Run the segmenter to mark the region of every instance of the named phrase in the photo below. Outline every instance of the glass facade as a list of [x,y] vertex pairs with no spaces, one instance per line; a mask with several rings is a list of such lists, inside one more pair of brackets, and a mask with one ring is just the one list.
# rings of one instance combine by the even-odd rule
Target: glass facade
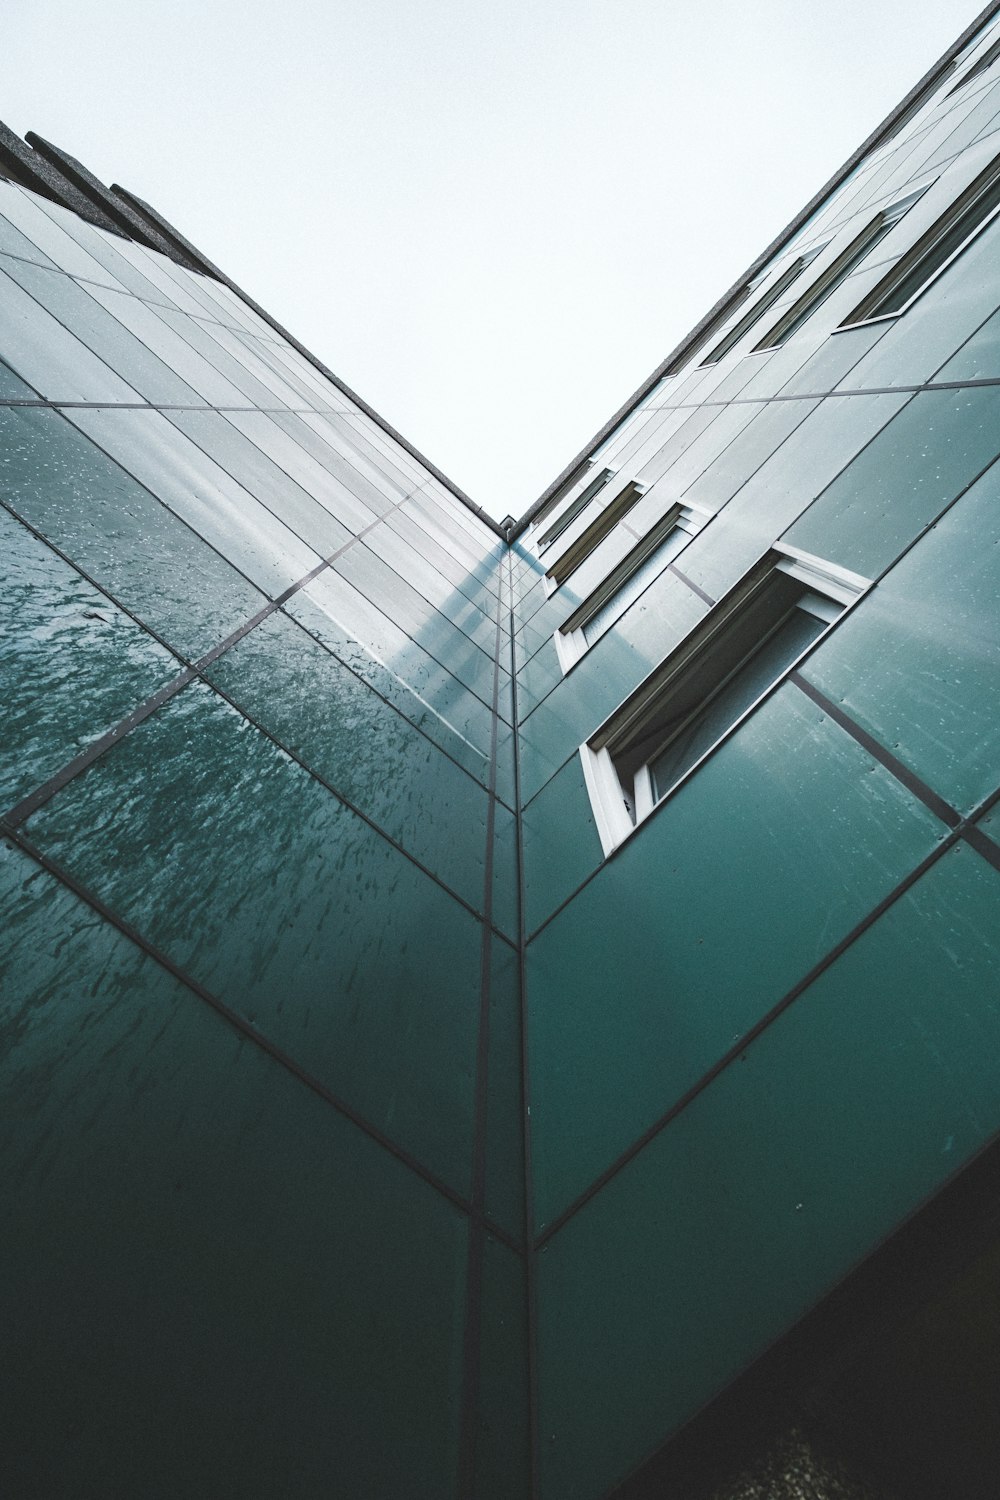
[[[977,1477],[1000,1461],[978,1402],[1000,1399],[999,1238],[988,1206],[1000,1141],[1000,700],[1000,218],[875,321],[844,323],[991,169],[1000,15],[985,14],[869,149],[739,285],[553,491],[513,526],[498,526],[146,206],[114,189],[74,187],[15,138],[0,140],[0,550],[4,559],[0,969],[3,1377],[0,1490],[13,1496],[344,1496],[346,1500],[754,1500],[988,1497]],[[732,603],[779,563],[795,586],[764,632],[732,634]],[[894,1381],[907,1391],[910,1427],[877,1402]],[[964,1398],[941,1396],[930,1372],[962,1368]],[[650,790],[623,796],[622,744]],[[750,327],[766,314],[783,337],[751,351]],[[678,672],[684,713],[664,718],[665,690]],[[877,216],[886,231],[853,260],[851,248]]]

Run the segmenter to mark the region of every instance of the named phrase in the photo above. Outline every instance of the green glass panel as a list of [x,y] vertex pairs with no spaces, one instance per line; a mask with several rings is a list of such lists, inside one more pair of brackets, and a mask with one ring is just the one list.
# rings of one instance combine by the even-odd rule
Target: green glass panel
[[328,556],[351,538],[351,532],[320,503],[293,481],[220,412],[167,412],[168,419],[246,490],[263,501],[292,531],[321,556]]
[[[808,417],[685,550],[683,572],[714,598],[721,598],[789,526],[911,398],[904,394],[826,398]],[[818,551],[799,541],[806,550]]]
[[843,383],[852,388],[871,388],[920,383],[930,379],[956,378],[935,373],[992,312],[1000,301],[1000,279],[997,274],[998,237],[995,226],[984,231],[954,263],[895,321],[869,354],[851,369]]
[[528,1500],[530,1492],[527,1361],[526,1297],[523,1264],[520,1258],[500,1243],[487,1236],[483,1278],[479,1408],[476,1438],[473,1500]]
[[834,338],[825,336],[815,350],[781,388],[781,394],[821,395],[831,390],[841,383],[848,389],[854,388],[854,381],[845,378],[886,332],[886,325],[881,323],[844,330]]
[[961,846],[947,854],[555,1236],[539,1258],[539,1348],[543,1491],[550,1500],[597,1500],[780,1335],[995,1134],[1000,1123],[1000,974],[995,940],[1000,874]]
[[90,408],[68,410],[68,418],[157,498],[256,585],[275,597],[317,565],[320,556],[305,544],[275,514],[228,475],[158,411]]
[[197,402],[199,398],[191,387],[134,336],[84,288],[58,270],[9,260],[3,267],[7,274],[95,354],[121,375],[145,399],[155,404]]
[[488,1064],[485,1207],[488,1216],[520,1242],[523,1236],[525,1207],[520,979],[520,965],[516,949],[493,936],[490,959],[491,979]]
[[49,410],[0,409],[0,497],[148,625],[185,655],[195,659],[225,638],[265,603],[265,596],[59,414]]
[[785,541],[867,577],[877,576],[988,465],[1000,449],[1000,391],[986,386],[962,391],[931,391],[918,394],[790,528]]
[[791,684],[779,688],[652,816],[530,946],[528,960],[533,1165],[538,1223],[548,1222],[708,1070],[946,834],[945,827]]
[[[325,574],[288,601],[286,612],[417,726],[451,756],[485,784],[489,773],[490,713],[480,700],[442,673],[432,678],[427,668],[427,660],[399,632],[397,649],[380,652],[377,645],[365,645],[342,621],[348,616],[335,581]],[[444,705],[440,710],[431,703],[430,696]]]
[[[10,1496],[256,1496],[440,1497],[454,1494],[467,1241],[463,1217],[453,1206],[247,1039],[20,852],[0,846],[5,922],[0,934],[0,1081],[6,1103],[0,1155],[6,1191],[0,1253],[0,1298],[5,1350],[0,1386],[5,1416],[3,1488]],[[510,1274],[492,1251],[487,1326],[494,1356],[513,1364]]]
[[518,931],[517,823],[512,811],[498,801],[495,810],[493,876],[493,923],[508,937],[515,941]]
[[468,1192],[480,981],[480,929],[477,920],[206,687],[194,683],[28,821],[31,836],[183,966],[372,1123],[463,1192]]
[[816,403],[808,401],[781,401],[762,404],[749,423],[693,483],[685,493],[684,499],[714,512],[724,505],[815,407]]
[[353,534],[372,523],[386,508],[385,499],[355,470],[340,461],[331,444],[323,442],[301,418],[291,413],[231,412],[226,417],[300,486],[315,497]]
[[492,727],[492,676],[481,684],[484,693],[479,697],[391,619],[391,601],[385,600],[386,609],[379,608],[331,568],[290,599],[286,611],[308,627],[361,675],[366,675],[366,658],[394,675],[432,712],[439,715],[453,732],[466,738],[486,756]]
[[90,350],[0,269],[0,345],[6,362],[41,395],[51,400],[95,402],[138,402],[140,394]]
[[63,765],[178,674],[181,665],[134,622],[4,510],[0,508],[0,552],[5,562],[5,585],[0,597],[0,679],[3,683],[4,710],[0,732],[0,805],[6,809],[59,771]]
[[215,662],[208,675],[237,704],[477,910],[482,908],[485,855],[487,796],[485,789],[292,620],[276,613]]
[[531,934],[603,861],[602,850],[584,780],[581,758],[575,754],[522,811],[522,835],[526,908],[526,930]]
[[978,328],[976,332],[938,372],[936,378],[943,382],[949,381],[960,382],[976,379],[995,378],[1000,374],[1000,311],[991,316]]
[[37,399],[37,393],[14,373],[6,364],[0,362],[0,397],[4,400]]
[[1000,499],[1000,473],[994,465],[896,565],[804,664],[803,673],[957,809],[967,812],[1000,783],[1000,759],[995,731],[1000,715],[1000,617],[1000,551],[995,543],[995,520]]

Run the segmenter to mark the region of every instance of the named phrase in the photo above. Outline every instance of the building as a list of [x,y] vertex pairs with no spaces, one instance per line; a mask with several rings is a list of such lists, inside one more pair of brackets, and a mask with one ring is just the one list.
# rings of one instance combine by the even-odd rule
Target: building
[[1000,8],[992,5],[522,519],[496,525],[149,207],[38,137],[0,136],[0,530],[6,570],[3,876],[3,1493],[15,1497],[311,1497],[508,1500],[993,1495],[1000,1351],[998,835],[1000,669]]

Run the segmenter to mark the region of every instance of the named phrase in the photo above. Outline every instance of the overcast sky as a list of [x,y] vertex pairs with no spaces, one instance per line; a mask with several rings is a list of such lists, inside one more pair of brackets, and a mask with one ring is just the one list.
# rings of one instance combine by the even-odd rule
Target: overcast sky
[[484,507],[498,516],[522,511],[982,8],[954,0],[533,0],[44,0],[5,0],[0,118],[20,134],[32,129],[80,157],[104,182],[119,182],[149,201]]

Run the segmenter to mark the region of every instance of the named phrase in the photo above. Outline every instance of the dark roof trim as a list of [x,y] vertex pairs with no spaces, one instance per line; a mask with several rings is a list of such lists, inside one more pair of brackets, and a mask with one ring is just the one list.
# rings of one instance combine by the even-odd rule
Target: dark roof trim
[[1000,4],[993,0],[975,18],[967,28],[870,135],[722,296],[688,334],[666,357],[588,443],[566,466],[521,517],[510,533],[508,540],[516,540],[566,479],[615,429],[643,399],[674,363],[683,358],[696,346],[702,333],[735,295],[799,230],[863,159],[885,139],[889,137],[896,122],[921,94],[932,85],[984,24],[1000,10]]

